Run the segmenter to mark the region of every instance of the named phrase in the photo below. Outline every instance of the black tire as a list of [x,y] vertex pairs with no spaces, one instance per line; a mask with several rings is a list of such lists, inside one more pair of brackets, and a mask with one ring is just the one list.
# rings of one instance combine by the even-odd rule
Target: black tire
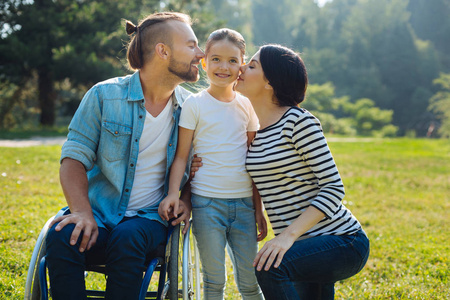
[[168,289],[168,299],[173,300],[178,300],[178,290],[179,292],[178,283],[178,278],[179,264],[178,266],[179,258],[179,252],[180,230],[180,225],[177,225],[174,229],[171,237],[170,246],[170,255],[168,265],[169,291]]

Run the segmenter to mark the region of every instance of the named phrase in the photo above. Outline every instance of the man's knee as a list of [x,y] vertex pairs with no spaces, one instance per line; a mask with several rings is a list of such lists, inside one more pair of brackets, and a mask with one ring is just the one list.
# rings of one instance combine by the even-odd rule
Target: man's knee
[[46,238],[46,243],[47,249],[50,249],[54,247],[66,246],[70,245],[70,238],[75,227],[75,225],[73,224],[68,224],[61,229],[60,231],[56,231],[55,228],[58,224],[54,224],[48,231]]

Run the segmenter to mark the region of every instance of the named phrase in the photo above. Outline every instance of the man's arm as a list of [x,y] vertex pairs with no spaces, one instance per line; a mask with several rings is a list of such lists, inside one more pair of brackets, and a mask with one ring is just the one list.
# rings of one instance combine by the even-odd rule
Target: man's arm
[[84,166],[81,162],[66,157],[61,163],[60,170],[60,180],[63,191],[71,213],[54,219],[50,226],[53,226],[54,224],[59,222],[59,223],[54,230],[59,231],[65,226],[72,223],[75,224],[75,228],[70,239],[70,244],[75,245],[81,233],[83,232],[82,240],[78,251],[83,252],[87,249],[88,250],[94,245],[98,236],[98,227],[93,215],[92,209],[88,197],[88,180]]

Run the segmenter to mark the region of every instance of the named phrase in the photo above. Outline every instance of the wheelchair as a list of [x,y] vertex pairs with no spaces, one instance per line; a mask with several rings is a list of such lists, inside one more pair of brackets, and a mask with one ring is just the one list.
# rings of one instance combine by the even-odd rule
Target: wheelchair
[[[147,268],[143,275],[143,280],[140,291],[139,300],[152,299],[156,299],[160,300],[167,299],[173,300],[178,299],[188,300],[201,299],[201,290],[200,265],[197,245],[194,236],[190,234],[191,232],[190,228],[184,236],[180,233],[185,226],[180,224],[174,227],[169,225],[168,237],[165,245],[162,245],[156,250],[148,264]],[[48,220],[41,231],[35,245],[30,262],[26,280],[24,300],[44,300],[48,299],[47,270],[45,258],[46,250],[46,236],[49,229],[49,224],[57,217],[63,215],[68,208],[67,207],[62,209],[53,217]],[[91,266],[86,266],[85,277],[92,272],[106,274],[104,265],[93,265]],[[88,299],[105,299],[105,292],[102,290],[87,290]],[[159,272],[159,278],[157,291],[149,291],[149,287],[152,277],[155,272]]]

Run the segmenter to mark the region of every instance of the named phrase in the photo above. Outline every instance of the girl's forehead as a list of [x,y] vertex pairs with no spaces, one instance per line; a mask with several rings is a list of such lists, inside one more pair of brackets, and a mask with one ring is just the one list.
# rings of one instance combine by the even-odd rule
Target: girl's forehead
[[211,45],[208,50],[208,54],[211,55],[218,55],[231,54],[235,56],[241,56],[241,51],[238,46],[233,43],[233,42],[226,40],[221,40],[219,41],[214,41]]

